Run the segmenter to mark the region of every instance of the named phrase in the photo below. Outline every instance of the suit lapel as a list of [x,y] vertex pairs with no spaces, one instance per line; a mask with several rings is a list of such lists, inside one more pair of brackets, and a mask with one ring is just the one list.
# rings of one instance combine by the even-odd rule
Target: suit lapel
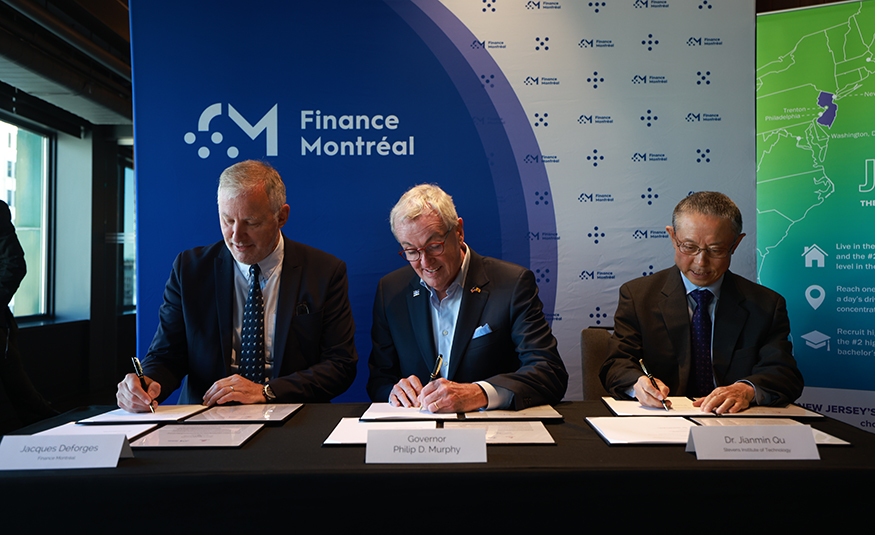
[[674,355],[677,360],[679,373],[678,382],[678,391],[682,392],[686,391],[691,365],[691,338],[690,321],[685,287],[681,279],[682,275],[678,270],[673,270],[669,275],[662,289],[663,298],[659,303],[659,308],[664,320],[666,331],[673,347],[667,348],[668,352]]
[[292,241],[281,235],[284,242],[283,260],[274,331],[273,362],[273,378],[279,377],[289,336],[294,336],[292,329],[292,320],[297,306],[295,301],[300,292],[302,273],[299,257]]
[[219,327],[221,352],[226,375],[230,375],[231,367],[231,355],[233,347],[233,298],[235,290],[234,271],[234,261],[227,247],[223,247],[222,253],[217,256],[214,263],[214,280],[216,300],[217,316]]
[[435,350],[436,345],[434,340],[430,316],[429,291],[420,284],[420,279],[418,275],[414,275],[410,282],[406,296],[407,306],[414,335],[426,368],[431,371],[435,364],[436,355]]
[[462,292],[459,314],[456,325],[450,359],[449,375],[448,379],[453,380],[457,371],[461,367],[466,351],[480,320],[489,297],[489,291],[488,286],[489,280],[483,268],[482,258],[469,247],[467,253],[471,255],[466,278]]
[[748,318],[749,313],[742,305],[744,298],[739,292],[735,283],[735,276],[727,270],[720,291],[720,296],[715,314],[715,322],[712,358],[717,385],[721,386],[732,357],[733,350]]

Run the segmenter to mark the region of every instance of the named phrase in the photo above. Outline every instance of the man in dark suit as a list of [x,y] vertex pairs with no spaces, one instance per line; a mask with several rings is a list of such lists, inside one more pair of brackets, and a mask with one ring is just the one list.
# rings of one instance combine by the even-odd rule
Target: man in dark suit
[[18,347],[18,327],[9,305],[27,271],[23,248],[18,240],[12,220],[10,208],[4,201],[0,201],[0,381],[16,413],[18,424],[8,429],[0,429],[0,434],[23,425],[27,425],[48,417],[58,414],[33,386],[23,366]]
[[326,402],[345,391],[355,379],[357,357],[345,264],[334,256],[286,238],[280,231],[290,216],[283,183],[275,169],[261,162],[246,161],[231,166],[222,173],[218,190],[218,208],[224,241],[185,251],[177,257],[165,288],[158,328],[143,364],[148,389],[144,393],[135,374],[130,374],[119,384],[117,396],[119,406],[130,411],[144,411],[176,389],[187,375],[179,402],[206,404],[284,402]]
[[[599,374],[607,391],[619,398],[637,398],[641,405],[659,407],[668,395],[702,396],[693,403],[706,412],[735,413],[751,405],[784,405],[797,399],[803,389],[803,380],[792,354],[789,322],[784,299],[775,292],[729,272],[731,257],[744,236],[740,211],[727,196],[714,192],[697,192],[682,200],[673,211],[672,226],[666,227],[675,248],[675,267],[624,284],[621,288],[609,354]],[[642,371],[641,358],[655,379],[656,388]]]
[[565,394],[568,376],[557,350],[556,341],[544,316],[533,273],[519,266],[496,259],[479,256],[464,243],[463,220],[458,217],[450,196],[434,185],[419,185],[405,193],[390,213],[391,228],[401,247],[400,255],[410,264],[381,278],[376,294],[367,390],[372,400],[407,407],[423,407],[432,412],[466,412],[483,408],[522,408],[559,402]]

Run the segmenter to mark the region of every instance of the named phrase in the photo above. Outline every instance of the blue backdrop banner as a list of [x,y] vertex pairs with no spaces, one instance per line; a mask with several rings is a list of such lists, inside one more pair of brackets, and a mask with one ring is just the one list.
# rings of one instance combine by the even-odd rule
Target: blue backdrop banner
[[[753,0],[661,0],[514,2],[411,0],[355,0],[326,2],[130,0],[134,78],[138,237],[138,347],[142,357],[154,335],[164,285],[177,252],[221,239],[216,206],[217,178],[224,168],[243,159],[263,159],[276,167],[285,180],[292,214],[285,235],[336,255],[347,263],[360,362],[355,385],[339,401],[364,401],[373,299],[378,278],[403,264],[388,225],[388,212],[403,192],[417,183],[437,183],[453,196],[465,225],[466,242],[479,253],[519,263],[535,271],[545,308],[571,376],[567,398],[581,399],[579,332],[588,325],[611,325],[619,284],[670,265],[673,257],[665,229],[675,203],[691,191],[715,188],[732,196],[745,214],[754,214]],[[732,270],[750,278],[755,276],[754,240],[747,240],[736,255]],[[750,216],[746,232],[753,235],[755,220]]]

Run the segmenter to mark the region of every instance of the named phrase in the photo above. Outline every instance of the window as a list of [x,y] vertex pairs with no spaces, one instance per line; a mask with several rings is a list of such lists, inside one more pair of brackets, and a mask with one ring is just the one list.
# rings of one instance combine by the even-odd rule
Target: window
[[9,306],[17,317],[47,314],[48,262],[48,235],[47,192],[49,161],[49,137],[4,121],[0,120],[0,139],[7,138],[6,147],[0,147],[0,161],[7,161],[7,174],[2,179],[5,183],[0,189],[10,209],[17,236],[24,250],[27,267],[27,273]]
[[122,313],[136,311],[136,211],[134,174],[131,157],[130,161],[123,161],[121,165],[121,186],[119,190],[119,205],[121,217],[119,222],[122,247],[121,270],[119,279],[121,284],[119,295],[120,306]]

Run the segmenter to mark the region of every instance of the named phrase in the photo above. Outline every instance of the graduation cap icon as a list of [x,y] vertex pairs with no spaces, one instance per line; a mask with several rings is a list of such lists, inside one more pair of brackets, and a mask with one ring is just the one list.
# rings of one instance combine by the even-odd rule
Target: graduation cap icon
[[829,352],[829,343],[830,337],[816,330],[808,333],[801,337],[806,340],[806,345],[807,345],[815,349],[819,349],[825,346]]

